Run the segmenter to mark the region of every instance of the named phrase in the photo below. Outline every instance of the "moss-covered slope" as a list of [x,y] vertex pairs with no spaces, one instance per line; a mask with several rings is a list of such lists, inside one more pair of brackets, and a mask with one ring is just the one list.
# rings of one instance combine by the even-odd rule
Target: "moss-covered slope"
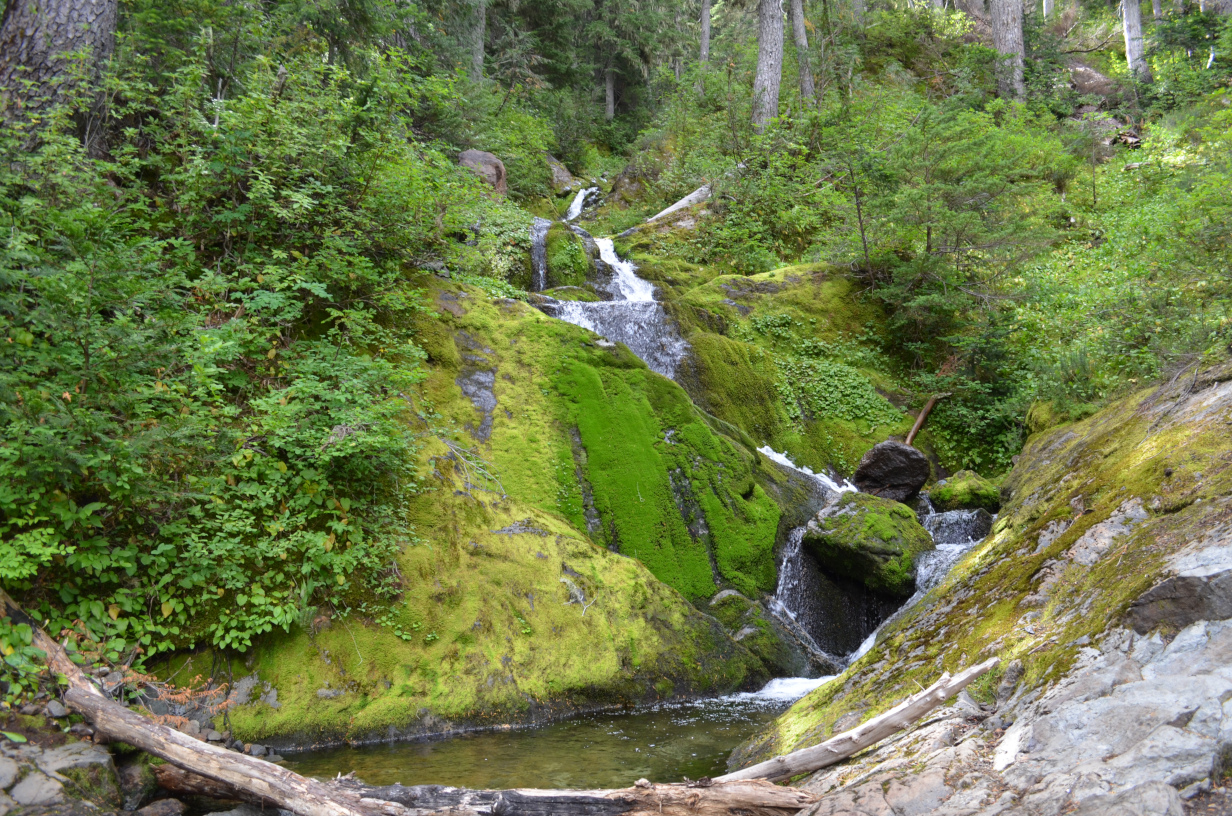
[[403,551],[396,566],[404,597],[391,608],[358,608],[262,644],[251,667],[279,696],[237,707],[230,715],[238,735],[271,743],[432,733],[459,723],[526,720],[583,705],[636,701],[678,694],[724,691],[766,678],[766,664],[693,606],[728,587],[756,597],[775,586],[774,545],[782,513],[766,489],[786,497],[793,488],[729,427],[697,410],[680,387],[656,374],[621,346],[600,345],[583,329],[552,319],[517,301],[491,299],[478,289],[427,277],[438,315],[424,320],[419,336],[428,354],[428,375],[408,420],[424,428],[423,491],[412,498],[409,515],[419,542]]
[[[1067,672],[1082,645],[1121,619],[1128,605],[1159,578],[1169,557],[1232,520],[1232,461],[1227,440],[1232,414],[1232,366],[1226,365],[1172,386],[1132,396],[1083,421],[1061,426],[1031,438],[1004,487],[1009,498],[990,536],[955,568],[948,579],[881,635],[876,646],[835,681],[804,698],[763,733],[738,750],[732,761],[740,765],[822,740],[842,718],[844,728],[887,709],[920,686],[930,684],[942,671],[957,671],[996,654],[1004,667],[1020,659],[1026,688],[1051,684]],[[974,690],[976,696],[989,695],[999,681],[999,673],[984,677]]]

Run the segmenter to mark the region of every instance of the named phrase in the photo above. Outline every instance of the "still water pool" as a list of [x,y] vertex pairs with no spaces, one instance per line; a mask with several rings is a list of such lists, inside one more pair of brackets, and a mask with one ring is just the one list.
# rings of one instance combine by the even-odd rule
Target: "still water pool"
[[683,703],[663,704],[626,713],[593,714],[532,729],[467,734],[438,741],[335,748],[289,755],[285,764],[300,774],[326,779],[352,770],[359,779],[371,785],[445,784],[481,789],[532,788],[611,788],[628,786],[640,778],[666,783],[725,773],[726,760],[732,749],[806,693],[829,679],[788,678],[773,680],[760,691]]

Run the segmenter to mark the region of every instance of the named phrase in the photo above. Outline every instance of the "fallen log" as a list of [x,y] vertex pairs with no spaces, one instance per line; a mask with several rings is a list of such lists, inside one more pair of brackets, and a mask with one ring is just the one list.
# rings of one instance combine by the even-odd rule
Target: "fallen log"
[[[436,785],[370,787],[349,776],[332,780],[328,785],[368,801],[390,802],[407,808],[407,813],[491,816],[642,816],[661,813],[670,816],[735,816],[740,813],[761,816],[792,816],[815,803],[819,797],[798,789],[780,786],[761,780],[717,784],[706,780],[694,783],[652,784],[643,780],[632,788],[612,790],[543,790],[539,789],[477,790]],[[228,798],[217,783],[166,764],[153,769],[160,786],[175,794]],[[269,805],[248,794],[232,793],[232,797],[260,805]]]
[[949,393],[932,395],[921,410],[905,440],[906,445],[911,446],[915,437],[922,427],[925,421],[939,400],[952,395]]
[[913,724],[978,678],[998,665],[999,659],[994,657],[953,677],[947,672],[936,683],[912,696],[894,708],[855,728],[842,733],[822,743],[771,759],[716,778],[717,782],[758,779],[777,781],[812,772],[837,763]]

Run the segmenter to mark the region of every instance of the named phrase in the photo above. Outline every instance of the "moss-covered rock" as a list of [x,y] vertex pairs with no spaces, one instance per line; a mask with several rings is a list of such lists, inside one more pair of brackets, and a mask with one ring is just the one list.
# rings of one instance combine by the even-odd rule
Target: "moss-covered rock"
[[965,509],[984,509],[994,514],[1000,507],[1000,490],[988,480],[971,471],[959,471],[951,477],[941,482],[929,492],[929,499],[937,511],[946,511]]
[[417,475],[421,489],[408,499],[408,519],[415,536],[396,559],[403,593],[397,604],[369,604],[340,617],[320,615],[310,628],[272,637],[259,645],[249,664],[233,666],[235,677],[254,674],[277,691],[276,706],[258,699],[228,711],[236,737],[269,745],[431,734],[459,726],[536,721],[600,704],[645,702],[683,694],[721,693],[765,681],[764,661],[696,607],[728,586],[754,596],[774,589],[774,548],[781,513],[762,483],[780,488],[737,430],[697,410],[678,385],[654,373],[623,347],[599,346],[588,331],[548,317],[521,302],[492,299],[475,289],[431,276],[418,280],[434,297],[437,317],[423,318],[420,340],[428,354],[427,377],[414,404],[432,407],[434,433],[426,438]]
[[593,270],[593,264],[585,249],[582,239],[577,235],[564,223],[556,222],[549,229],[545,240],[547,264],[547,288],[570,286],[581,287],[591,275]]
[[846,492],[809,522],[803,541],[825,570],[841,577],[857,580],[873,592],[904,597],[911,595],[915,588],[916,560],[920,554],[934,547],[932,539],[909,507],[898,502],[862,493]]
[[719,620],[735,640],[761,659],[768,673],[774,676],[814,676],[820,669],[831,670],[831,666],[819,667],[811,660],[804,647],[770,615],[763,604],[749,599],[734,590],[726,590],[713,597],[708,606],[708,611]]
[[[1125,611],[1167,573],[1169,562],[1232,524],[1232,462],[1228,456],[1227,427],[1232,418],[1232,365],[1225,364],[1189,379],[1128,397],[1087,418],[1031,437],[1004,485],[1005,503],[991,534],[959,561],[942,584],[880,633],[877,644],[835,681],[804,698],[734,755],[733,764],[744,764],[817,743],[841,726],[849,726],[884,712],[946,671],[954,673],[995,655],[1003,667],[1022,662],[1021,693],[1038,695],[1070,673],[1087,643],[1124,621]],[[1001,680],[999,670],[977,682],[972,696],[988,700]]]

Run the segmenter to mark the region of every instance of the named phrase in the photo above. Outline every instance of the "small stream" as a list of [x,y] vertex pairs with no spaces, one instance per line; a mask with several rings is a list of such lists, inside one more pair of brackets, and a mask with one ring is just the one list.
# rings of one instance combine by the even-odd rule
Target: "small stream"
[[324,779],[352,771],[367,784],[442,784],[484,789],[528,787],[547,788],[612,788],[628,786],[641,777],[662,783],[725,774],[727,757],[735,747],[809,691],[832,678],[785,678],[773,680],[759,691],[697,701],[662,704],[629,712],[591,714],[537,728],[478,732],[432,742],[400,743],[327,749],[288,756],[286,766],[299,773]]

